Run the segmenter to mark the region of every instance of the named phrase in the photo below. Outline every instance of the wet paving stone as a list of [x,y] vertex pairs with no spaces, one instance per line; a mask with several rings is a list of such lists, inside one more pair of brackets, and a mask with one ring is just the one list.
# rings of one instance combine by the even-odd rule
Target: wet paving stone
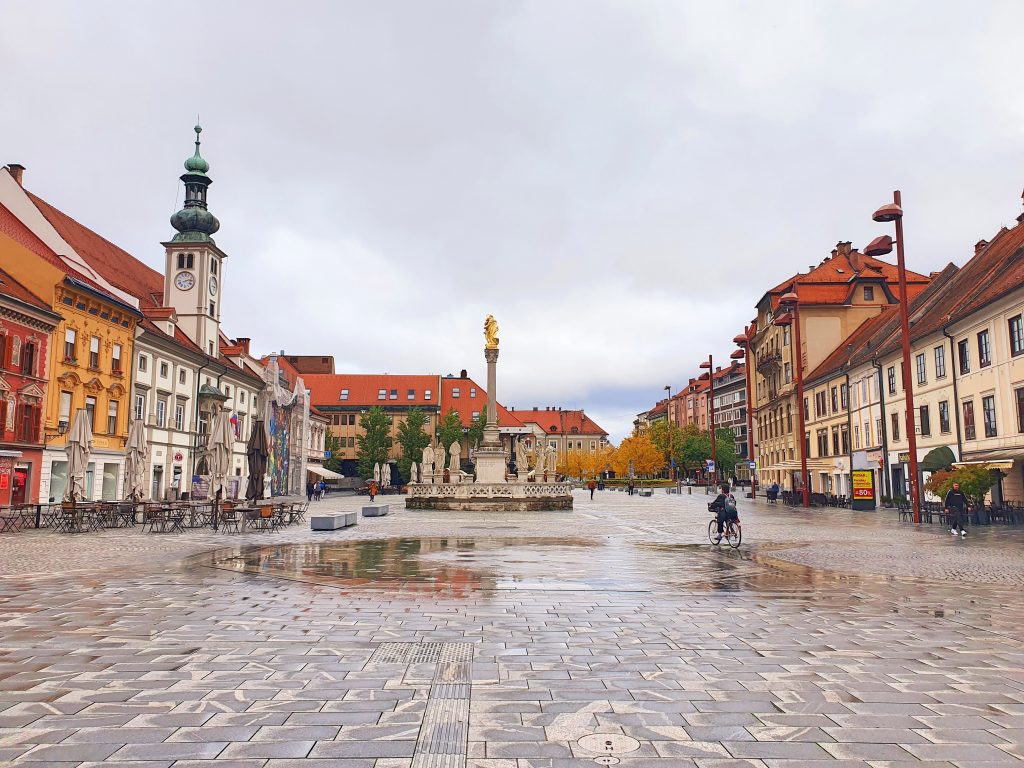
[[[709,546],[704,494],[639,498],[605,492],[591,501],[580,493],[573,513],[481,515],[403,511],[328,535],[299,530],[232,536],[197,530],[173,537],[123,530],[69,537],[43,531],[0,535],[0,765],[66,765],[411,768],[439,765],[514,768],[596,765],[577,741],[596,732],[633,738],[641,745],[631,754],[614,755],[621,766],[803,767],[1024,765],[1024,624],[1022,532],[1008,528],[974,531],[967,541],[951,541],[936,528],[901,524],[887,514],[796,510],[741,501],[745,543],[738,552]],[[358,499],[331,499],[324,508],[356,509]]]

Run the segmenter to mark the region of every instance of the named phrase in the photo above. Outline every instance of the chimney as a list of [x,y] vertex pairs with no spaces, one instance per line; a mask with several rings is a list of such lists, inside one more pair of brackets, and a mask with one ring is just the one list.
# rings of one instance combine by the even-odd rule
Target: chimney
[[8,172],[19,186],[23,186],[23,178],[25,167],[22,165],[15,163],[10,163],[7,167]]
[[974,249],[974,254],[977,255],[988,245],[988,240],[982,239],[975,244]]
[[467,370],[463,368],[460,372],[460,378],[463,379],[467,379],[468,377]]
[[240,337],[235,340],[235,343],[241,347],[244,354],[248,355],[250,350],[250,345],[251,339],[246,337]]

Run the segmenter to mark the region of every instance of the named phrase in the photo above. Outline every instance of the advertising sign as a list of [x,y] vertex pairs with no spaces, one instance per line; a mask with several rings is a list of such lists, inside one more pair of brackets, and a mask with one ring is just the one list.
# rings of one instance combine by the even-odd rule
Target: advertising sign
[[852,508],[858,510],[875,510],[874,474],[871,470],[855,470],[851,473],[852,487]]
[[898,455],[898,462],[902,464],[910,463],[910,456],[909,452],[899,452]]
[[710,460],[706,460],[706,469],[708,473],[713,473],[715,470],[715,461],[708,459]]

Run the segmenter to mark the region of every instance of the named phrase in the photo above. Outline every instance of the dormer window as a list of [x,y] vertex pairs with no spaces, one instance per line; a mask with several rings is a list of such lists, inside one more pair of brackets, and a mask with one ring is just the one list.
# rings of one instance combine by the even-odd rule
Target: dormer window
[[349,390],[347,389],[342,389],[340,393],[340,395],[339,399],[343,401],[348,400],[349,398]]

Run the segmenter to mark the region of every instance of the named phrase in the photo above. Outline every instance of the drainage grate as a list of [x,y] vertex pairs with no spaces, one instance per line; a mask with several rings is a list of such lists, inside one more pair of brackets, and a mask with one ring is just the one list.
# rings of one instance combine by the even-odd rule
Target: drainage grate
[[384,642],[379,645],[368,660],[368,664],[406,664],[437,663],[444,643],[395,642]]

